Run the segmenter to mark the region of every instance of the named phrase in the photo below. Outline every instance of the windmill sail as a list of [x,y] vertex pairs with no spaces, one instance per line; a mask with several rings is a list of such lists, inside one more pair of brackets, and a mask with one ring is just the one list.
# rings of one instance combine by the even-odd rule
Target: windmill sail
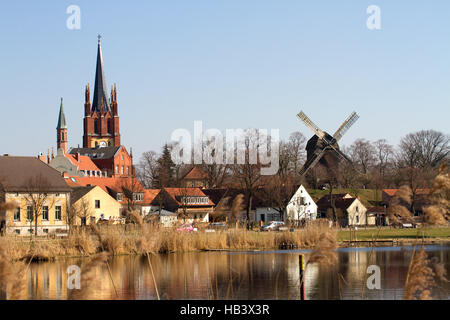
[[322,150],[321,149],[320,153],[316,154],[307,161],[306,162],[300,171],[300,176],[304,176],[307,172],[317,164],[325,153],[326,152],[326,148]]
[[325,133],[307,116],[306,115],[302,110],[297,116],[304,122],[306,126],[312,130],[320,139],[323,139],[325,137]]
[[353,112],[343,123],[336,132],[333,136],[336,142],[339,141],[349,128],[358,120],[359,116],[356,112]]

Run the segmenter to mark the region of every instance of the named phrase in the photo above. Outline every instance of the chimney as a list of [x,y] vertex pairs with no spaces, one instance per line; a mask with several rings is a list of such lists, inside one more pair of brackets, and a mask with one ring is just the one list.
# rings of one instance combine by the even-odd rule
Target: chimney
[[39,153],[37,158],[43,162],[46,163],[46,159],[42,152]]

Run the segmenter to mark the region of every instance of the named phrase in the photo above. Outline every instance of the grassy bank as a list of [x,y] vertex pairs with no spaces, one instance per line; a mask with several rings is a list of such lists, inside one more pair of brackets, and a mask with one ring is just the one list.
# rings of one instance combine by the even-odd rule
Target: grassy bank
[[[384,228],[378,229],[374,228],[368,229],[360,229],[355,232],[357,240],[371,240],[376,238],[380,240],[392,239],[396,240],[401,239],[409,240],[420,239],[429,239],[440,240],[438,239],[446,240],[450,240],[450,227],[425,227],[416,229],[410,228],[400,229],[392,228]],[[350,230],[338,230],[338,241],[350,240]]]

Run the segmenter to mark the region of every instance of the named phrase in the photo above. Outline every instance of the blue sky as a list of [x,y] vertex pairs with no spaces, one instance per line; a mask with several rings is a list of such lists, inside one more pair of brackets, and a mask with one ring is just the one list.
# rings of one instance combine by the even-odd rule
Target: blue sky
[[[395,145],[406,133],[430,128],[448,133],[450,93],[450,1],[362,1],[239,0],[149,1],[10,1],[0,5],[0,79],[1,107],[0,128],[0,153],[33,156],[56,145],[56,130],[60,97],[64,97],[65,113],[69,128],[69,146],[82,145],[82,122],[85,84],[93,86],[96,57],[97,34],[101,34],[107,89],[117,82],[122,144],[133,149],[136,156],[147,150],[159,150],[176,128],[185,128],[193,132],[193,120],[202,120],[205,128],[217,128],[225,132],[225,128],[279,128],[282,139],[298,129],[309,138],[312,134],[295,116],[301,109],[323,129],[333,133],[345,118],[355,109],[361,117],[344,137],[341,144],[348,145],[359,137],[371,140],[384,138]],[[81,30],[70,30],[66,28],[67,8],[72,3],[81,8]],[[366,27],[367,7],[373,4],[381,8],[381,30],[370,30]]]

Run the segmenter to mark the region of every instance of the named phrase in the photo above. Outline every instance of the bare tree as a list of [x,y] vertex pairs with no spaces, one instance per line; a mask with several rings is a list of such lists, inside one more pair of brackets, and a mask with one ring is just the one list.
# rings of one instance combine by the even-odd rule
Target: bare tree
[[287,143],[287,147],[289,151],[290,166],[294,174],[297,175],[304,162],[306,158],[306,153],[305,149],[306,143],[306,139],[304,135],[300,132],[296,131],[291,134]]
[[450,153],[450,136],[440,132],[432,130],[422,130],[422,131],[411,133],[402,138],[399,145],[398,159],[403,167],[433,168],[437,168],[442,161],[447,161]]
[[368,174],[375,161],[375,155],[376,151],[370,142],[364,139],[356,139],[349,149],[350,153],[349,153],[353,163],[359,167],[363,174]]
[[375,151],[375,165],[377,169],[379,177],[384,181],[388,167],[392,164],[392,159],[394,154],[394,150],[393,146],[389,144],[385,139],[379,139],[373,143]]
[[127,202],[128,211],[132,211],[136,210],[136,201],[141,201],[144,199],[140,199],[144,190],[143,186],[136,177],[124,177],[119,180],[116,186],[118,190],[122,193],[125,198]]
[[283,219],[286,211],[286,208],[295,192],[295,185],[291,178],[286,178],[280,175],[276,175],[270,177],[264,187],[261,191],[260,196],[265,199],[267,204],[272,208],[279,212]]
[[88,221],[94,214],[92,207],[92,206],[86,198],[81,198],[80,200],[73,204],[72,205],[69,210],[69,215],[73,220],[72,224],[75,225],[76,223],[75,219],[79,218],[81,226],[86,226]]
[[47,178],[40,174],[30,178],[27,182],[27,186],[25,196],[24,196],[26,203],[32,207],[32,216],[30,220],[30,229],[32,229],[32,224],[34,220],[35,227],[35,236],[37,236],[38,223],[38,219],[44,215],[45,211],[49,214],[50,209],[54,207],[55,199],[51,194],[51,186]]
[[[247,133],[245,141],[245,150],[239,150],[236,152],[243,152],[245,156],[245,164],[236,164],[232,166],[233,176],[240,184],[245,193],[245,197],[247,201],[246,205],[246,220],[249,220],[252,207],[253,198],[260,181],[261,175],[261,164],[257,150],[258,150],[258,135],[251,131]],[[255,160],[251,158],[256,158],[256,162]]]
[[149,151],[143,153],[138,165],[137,170],[136,177],[141,181],[145,188],[153,188],[157,187],[156,178],[158,174],[158,161],[159,155],[154,151]]

